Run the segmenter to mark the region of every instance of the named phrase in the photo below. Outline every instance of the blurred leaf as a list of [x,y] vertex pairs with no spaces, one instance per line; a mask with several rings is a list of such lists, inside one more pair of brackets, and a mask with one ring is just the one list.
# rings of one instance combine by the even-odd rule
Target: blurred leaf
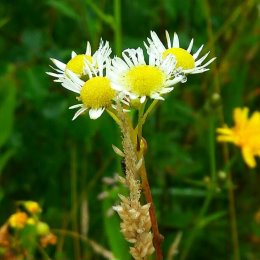
[[0,154],[0,175],[1,177],[1,173],[6,164],[10,158],[14,153],[14,150],[11,150],[11,149],[7,151],[3,154]]
[[227,212],[225,211],[219,211],[221,212],[217,212],[211,215],[206,217],[202,220],[201,221],[199,224],[200,229],[201,228],[203,228],[207,225],[212,222],[220,219],[224,217],[225,215],[226,217]]
[[55,0],[51,0],[47,2],[47,6],[48,5],[54,8],[62,14],[75,20],[78,20],[78,14],[72,9],[71,5],[68,4],[64,1]]
[[0,22],[0,28],[4,26],[9,22],[10,18],[6,17],[5,17],[1,19]]
[[0,108],[0,120],[1,124],[0,131],[0,147],[4,145],[5,141],[6,142],[10,135],[12,130],[14,118],[15,100],[16,89],[15,86],[15,82],[13,78],[13,74],[14,73],[10,72],[0,77],[0,101],[1,99]]

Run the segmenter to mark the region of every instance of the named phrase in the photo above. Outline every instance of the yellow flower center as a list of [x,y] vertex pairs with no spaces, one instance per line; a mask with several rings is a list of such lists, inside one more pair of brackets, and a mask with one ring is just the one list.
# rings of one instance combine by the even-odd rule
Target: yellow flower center
[[77,55],[74,57],[67,63],[66,68],[70,70],[76,74],[82,76],[83,72],[84,64],[84,59],[86,59],[90,62],[92,62],[92,57],[88,55],[82,54],[78,55]]
[[98,76],[100,77],[95,77],[88,80],[83,86],[80,92],[80,98],[83,103],[86,107],[91,108],[97,109],[102,107],[106,107],[110,105],[112,100],[116,95],[116,92],[111,87],[109,79],[105,77],[102,77]]
[[177,64],[176,65],[177,68],[181,67],[185,70],[189,69],[193,69],[195,66],[195,61],[192,55],[184,49],[180,48],[172,48],[168,49],[163,52],[163,55],[164,59],[167,55],[171,54],[175,56]]
[[140,96],[149,96],[150,94],[159,90],[162,88],[165,78],[165,76],[163,72],[158,68],[152,66],[146,65],[140,65],[130,69],[126,74],[126,78],[129,88],[129,90],[135,94],[137,94]]

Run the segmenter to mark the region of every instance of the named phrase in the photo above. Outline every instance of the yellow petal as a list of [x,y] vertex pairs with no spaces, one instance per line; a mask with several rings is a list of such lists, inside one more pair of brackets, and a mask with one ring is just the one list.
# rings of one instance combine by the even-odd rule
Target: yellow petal
[[234,111],[234,118],[235,124],[242,127],[247,121],[248,119],[248,115],[249,109],[245,107],[246,108],[240,109],[242,108],[236,108]]
[[235,143],[235,138],[233,136],[229,136],[221,135],[217,137],[217,141],[220,142],[231,142]]
[[256,166],[256,161],[254,157],[254,155],[251,150],[252,149],[250,149],[247,147],[246,147],[242,149],[242,154],[245,161],[247,165],[251,168],[255,168]]
[[217,130],[216,130],[218,134],[229,135],[233,134],[233,130],[227,127],[223,127],[225,128],[217,128]]

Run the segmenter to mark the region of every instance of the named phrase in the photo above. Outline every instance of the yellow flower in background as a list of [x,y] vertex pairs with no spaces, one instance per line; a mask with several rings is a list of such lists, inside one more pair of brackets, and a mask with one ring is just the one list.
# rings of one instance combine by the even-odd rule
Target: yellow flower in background
[[32,214],[40,213],[42,211],[38,203],[33,201],[25,201],[24,204],[25,209]]
[[217,140],[220,142],[229,142],[233,143],[241,148],[243,157],[247,165],[251,168],[256,167],[256,163],[255,156],[260,157],[260,112],[257,111],[252,114],[251,117],[248,117],[249,109],[247,108],[235,108],[233,116],[235,125],[231,128],[226,126],[222,128],[218,128],[217,131],[218,135]]
[[26,213],[22,212],[18,212],[16,213],[11,215],[8,221],[9,225],[13,228],[18,229],[23,229],[24,227],[27,223],[28,217]]

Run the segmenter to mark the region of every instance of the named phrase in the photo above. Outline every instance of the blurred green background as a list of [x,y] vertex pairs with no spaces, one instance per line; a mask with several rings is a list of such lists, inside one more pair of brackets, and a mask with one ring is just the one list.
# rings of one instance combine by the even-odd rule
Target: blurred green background
[[[91,42],[94,51],[98,45],[99,39],[109,40],[114,50],[114,55],[125,48],[142,46],[152,29],[165,41],[165,30],[178,33],[182,47],[186,49],[192,37],[195,41],[193,52],[205,43],[204,52],[211,50],[210,57],[217,56],[217,60],[210,66],[210,71],[203,74],[190,75],[186,84],[178,85],[147,121],[144,132],[148,145],[146,161],[161,233],[166,237],[163,245],[164,259],[173,259],[170,249],[179,231],[183,233],[175,259],[204,260],[234,259],[230,231],[227,190],[228,178],[218,173],[225,170],[222,147],[215,143],[215,128],[221,126],[223,121],[232,126],[232,109],[239,106],[248,106],[251,111],[259,109],[260,100],[259,73],[259,2],[252,0],[222,0],[218,1],[200,0],[181,1],[173,0],[152,1],[122,0],[119,14],[116,4],[120,4],[120,0],[48,0],[1,0],[0,7],[0,118],[0,225],[14,212],[16,200],[36,200],[43,206],[43,219],[55,230],[58,237],[58,245],[47,250],[52,259],[74,259],[91,260],[104,259],[88,241],[76,239],[67,230],[88,237],[112,252],[120,260],[128,260],[128,246],[119,233],[119,218],[110,208],[118,202],[117,195],[122,189],[113,176],[117,173],[121,174],[120,159],[112,152],[111,143],[120,147],[121,138],[118,128],[107,114],[94,121],[83,115],[72,122],[73,112],[67,108],[75,102],[75,95],[54,82],[45,72],[51,70],[49,57],[68,62],[72,50],[84,54],[87,40]],[[229,156],[232,163],[231,170],[235,187],[239,242],[242,260],[260,260],[260,221],[255,216],[260,207],[260,167],[250,171],[245,165],[237,148],[229,145]],[[201,208],[209,192],[213,194],[204,213]]]

